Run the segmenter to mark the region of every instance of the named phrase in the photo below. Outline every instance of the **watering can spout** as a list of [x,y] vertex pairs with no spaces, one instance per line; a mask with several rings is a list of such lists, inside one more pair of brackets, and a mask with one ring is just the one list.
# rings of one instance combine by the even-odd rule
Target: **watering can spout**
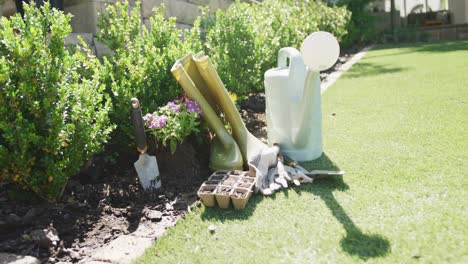
[[308,69],[305,78],[303,90],[302,99],[300,103],[292,106],[291,111],[291,115],[296,117],[295,122],[292,126],[293,128],[291,136],[291,140],[294,146],[298,148],[309,144],[312,139],[309,135],[311,134],[314,129],[320,131],[313,137],[317,138],[313,141],[320,143],[320,147],[316,146],[315,149],[319,148],[321,153],[321,103],[320,80],[320,72]]

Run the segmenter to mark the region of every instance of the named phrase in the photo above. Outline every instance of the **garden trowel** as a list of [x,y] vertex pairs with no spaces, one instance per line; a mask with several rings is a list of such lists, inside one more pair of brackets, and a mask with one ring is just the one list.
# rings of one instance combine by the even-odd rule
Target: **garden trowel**
[[140,153],[139,158],[134,164],[136,170],[139,178],[140,183],[144,189],[152,191],[161,187],[161,183],[159,175],[159,171],[156,158],[155,156],[151,156],[146,153],[147,149],[147,143],[139,100],[135,98],[131,98],[132,107],[131,114],[134,127],[135,131],[135,136],[137,147],[137,149]]

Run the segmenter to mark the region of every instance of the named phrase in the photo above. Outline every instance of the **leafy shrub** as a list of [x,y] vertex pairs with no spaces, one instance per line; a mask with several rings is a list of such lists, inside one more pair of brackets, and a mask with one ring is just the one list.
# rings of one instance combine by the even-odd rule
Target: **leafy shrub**
[[108,119],[109,103],[104,103],[103,86],[100,82],[97,73],[100,69],[98,61],[91,54],[71,53],[64,48],[64,39],[71,31],[70,16],[51,8],[49,3],[40,8],[25,5],[24,22],[19,13],[9,19],[2,17],[0,23],[0,117],[0,180],[10,182],[32,191],[42,198],[53,200],[58,197],[68,178],[79,170],[82,164],[95,153],[101,150],[112,128]]
[[210,17],[202,23],[207,33],[205,39],[205,51],[214,63],[221,78],[230,91],[240,95],[247,95],[253,88],[261,85],[258,78],[259,72],[256,71],[257,57],[253,55],[256,45],[256,33],[254,30],[254,23],[252,15],[250,5],[243,3],[235,3],[226,11],[219,10],[215,13],[215,17]]
[[339,0],[335,2],[339,6],[345,7],[352,13],[350,22],[347,27],[348,33],[341,43],[344,47],[348,47],[353,45],[353,44],[372,41],[376,38],[375,18],[371,16],[367,7],[369,3],[376,0]]
[[145,125],[147,126],[150,133],[154,135],[156,142],[161,142],[165,147],[169,141],[169,144],[171,153],[174,154],[178,144],[182,143],[189,135],[200,133],[200,117],[202,111],[198,103],[184,96],[185,97],[168,102],[166,106],[161,107],[153,113],[149,113],[144,116]]
[[211,15],[206,11],[201,24],[207,32],[204,38],[205,51],[211,58],[216,66],[221,78],[229,90],[237,94],[241,99],[246,98],[249,93],[263,91],[263,75],[265,71],[275,66],[278,52],[281,48],[290,46],[299,48],[305,37],[315,31],[322,30],[330,32],[340,40],[347,34],[346,28],[352,14],[344,7],[334,6],[330,7],[323,3],[316,3],[312,1],[296,4],[296,0],[264,0],[261,5],[251,5],[239,2],[234,3],[227,11],[218,10],[215,14]]
[[[107,13],[99,16],[99,25],[102,32],[98,35],[98,39],[114,51],[113,55],[104,59],[105,70],[101,73],[112,101],[113,105],[110,119],[118,125],[117,140],[127,144],[132,143],[133,133],[130,120],[129,107],[131,98],[136,97],[140,100],[143,111],[147,112],[164,104],[181,93],[176,81],[171,74],[170,70],[174,62],[187,52],[194,50],[201,50],[198,28],[197,24],[190,32],[176,29],[175,24],[175,18],[164,19],[164,7],[155,10],[155,14],[150,20],[152,30],[148,30],[141,20],[140,13],[140,6],[139,2],[130,13],[128,3],[118,3],[107,6]],[[185,38],[185,43],[180,39],[183,34]]]
[[311,1],[307,3],[304,2],[296,3],[296,0],[283,0],[279,1],[273,0],[265,0],[262,5],[253,5],[256,24],[256,31],[258,36],[260,48],[258,49],[261,53],[261,57],[267,58],[260,67],[261,76],[267,70],[276,66],[277,54],[281,48],[290,46],[299,49],[304,39],[310,34],[320,30],[329,32],[335,36],[340,42],[347,33],[346,28],[350,20],[351,14],[346,8],[334,6],[330,7],[321,2],[318,3]]

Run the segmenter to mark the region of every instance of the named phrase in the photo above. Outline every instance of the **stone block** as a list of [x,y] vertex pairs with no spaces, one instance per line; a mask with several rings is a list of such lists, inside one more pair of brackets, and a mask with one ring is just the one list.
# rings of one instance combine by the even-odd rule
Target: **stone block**
[[36,258],[31,256],[25,256],[12,254],[6,253],[0,253],[0,263],[17,264],[38,264],[42,263]]
[[154,15],[153,9],[155,8],[153,7],[159,7],[163,2],[167,8],[167,0],[142,0],[141,3],[141,11],[143,19],[146,19]]
[[235,2],[232,0],[209,0],[209,4],[210,10],[215,11],[218,9],[220,9],[224,10],[228,9],[231,4]]
[[176,28],[184,30],[191,30],[193,27],[193,25],[186,24],[176,23]]
[[6,0],[4,4],[3,5],[3,9],[2,7],[3,12],[3,16],[9,17],[10,16],[15,14],[16,12],[16,6],[14,0]]
[[193,3],[187,2],[187,0],[142,0],[142,15],[143,19],[147,19],[154,15],[153,9],[162,5],[163,3],[165,6],[165,15],[168,19],[168,17],[176,17],[178,23],[187,24],[192,24],[201,13],[199,9],[200,5]]
[[108,54],[112,56],[114,53],[108,46],[97,40],[99,39],[95,38],[94,38],[93,42],[95,47],[95,53],[98,58],[101,58]]
[[[64,12],[67,13],[72,14],[71,24],[73,32],[80,33],[86,32],[87,33],[94,33],[98,32],[98,26],[97,28],[99,14],[106,12],[106,4],[114,4],[118,1],[125,1],[123,0],[69,0],[64,2]],[[129,3],[129,12],[131,12],[135,6],[135,0],[131,0]]]
[[204,6],[209,5],[211,0],[187,0],[187,2],[192,3],[198,5]]
[[74,45],[80,45],[81,43],[78,37],[81,37],[86,44],[90,47],[93,45],[93,34],[91,33],[71,33],[65,40],[65,46]]
[[101,12],[101,2],[99,1],[87,0],[83,1],[77,0],[66,1],[66,3],[64,6],[64,12],[67,13],[72,14],[71,24],[73,32],[83,33],[84,32],[89,33],[93,33],[97,32],[97,21],[98,13]]
[[143,21],[143,23],[149,31],[150,30],[152,29],[150,19],[148,18],[144,18]]
[[152,245],[154,240],[150,238],[139,237],[128,235],[123,235],[111,242],[106,246],[94,252],[92,256],[92,260],[101,261],[115,263],[119,263],[123,264],[130,263],[135,259],[139,257],[144,253],[145,249]]
[[167,6],[166,15],[170,17],[175,17],[177,18],[177,22],[183,24],[193,24],[197,17],[201,15],[201,13],[199,9],[200,6],[196,4],[191,3],[180,0],[173,0],[169,2]]

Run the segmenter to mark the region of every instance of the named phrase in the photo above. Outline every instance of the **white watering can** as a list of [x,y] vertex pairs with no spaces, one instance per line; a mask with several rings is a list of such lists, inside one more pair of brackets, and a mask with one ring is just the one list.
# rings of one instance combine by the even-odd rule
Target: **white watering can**
[[294,48],[289,47],[281,49],[278,54],[278,68],[268,70],[265,75],[266,110],[268,141],[270,145],[279,144],[282,154],[296,161],[307,161],[319,158],[322,153],[322,140],[321,125],[322,121],[321,104],[320,72],[333,66],[338,58],[339,54],[339,44],[335,37],[327,32],[320,31],[311,34],[302,42],[301,52]]

